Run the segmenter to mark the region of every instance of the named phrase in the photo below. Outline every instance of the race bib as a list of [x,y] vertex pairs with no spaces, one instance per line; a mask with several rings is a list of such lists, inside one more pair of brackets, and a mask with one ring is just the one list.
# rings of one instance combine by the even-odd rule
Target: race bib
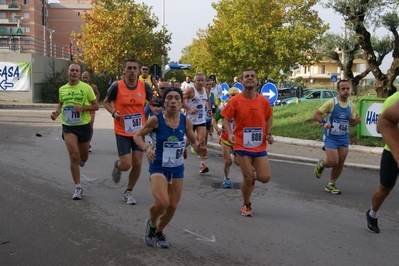
[[124,121],[125,133],[129,134],[132,133],[136,133],[142,126],[142,117],[140,113],[138,114],[130,114],[124,115]]
[[332,126],[330,133],[333,135],[345,135],[348,133],[349,127],[349,121],[347,120],[333,119],[332,124],[333,128]]
[[199,120],[203,118],[204,116],[204,111],[202,110],[197,110],[197,117]]
[[81,123],[82,119],[81,116],[81,112],[75,112],[73,106],[67,106],[63,108],[64,117],[64,121],[68,124],[77,124]]
[[185,141],[173,142],[167,142],[167,141],[163,143],[162,166],[165,167],[175,167],[183,165],[184,161],[184,159],[183,155],[186,144],[186,142]]
[[257,128],[244,128],[243,131],[243,146],[246,148],[255,148],[260,146],[262,142],[263,138],[263,131],[261,127]]
[[234,131],[235,124],[234,120],[230,120],[230,126],[233,133]]

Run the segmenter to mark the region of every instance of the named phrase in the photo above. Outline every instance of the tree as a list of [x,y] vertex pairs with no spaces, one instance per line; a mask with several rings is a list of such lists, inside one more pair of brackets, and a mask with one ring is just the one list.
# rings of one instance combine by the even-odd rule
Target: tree
[[[387,97],[397,91],[393,83],[396,78],[399,74],[399,37],[398,33],[399,21],[398,13],[396,11],[399,4],[399,0],[332,0],[324,5],[331,8],[341,15],[346,23],[350,25],[356,36],[358,44],[362,50],[364,58],[366,61],[366,66],[371,72],[375,78],[375,89],[377,93],[377,97]],[[376,27],[382,26],[392,33],[392,39],[389,41],[388,37],[383,38],[379,44],[375,42],[373,47],[373,39],[368,29],[370,25]],[[392,50],[393,61],[386,74],[382,73],[380,66],[383,59]],[[391,47],[387,46],[388,42],[390,42]]]
[[321,49],[322,56],[324,56],[336,62],[338,67],[343,70],[344,77],[350,82],[353,89],[353,94],[357,95],[357,87],[361,80],[370,72],[370,68],[366,68],[363,72],[355,76],[352,69],[353,65],[355,59],[363,58],[362,52],[360,46],[357,42],[356,35],[349,33],[348,35],[345,28],[344,36],[338,35],[340,34],[327,33],[323,38]]
[[166,46],[171,43],[171,36],[163,26],[159,31],[154,31],[158,24],[158,19],[155,15],[151,13],[151,8],[144,4],[136,4],[134,0],[99,0],[93,6],[92,10],[82,16],[85,23],[81,34],[74,34],[76,46],[73,50],[78,53],[74,55],[74,59],[85,64],[90,69],[95,73],[107,72],[114,76],[120,76],[123,62],[129,58],[136,58],[139,62],[151,65],[156,63],[161,64],[162,55],[167,55],[167,51],[171,49]]
[[[213,21],[215,25],[209,25],[206,31],[185,50],[185,54],[182,58],[185,62],[192,63],[194,72],[198,70],[205,72],[216,74],[220,80],[231,80],[245,69],[250,67],[256,69],[259,77],[267,77],[277,80],[281,79],[285,73],[290,73],[291,68],[307,60],[305,53],[313,48],[319,42],[322,34],[329,28],[312,8],[317,2],[316,0],[254,0],[250,1],[244,0],[221,0],[211,5],[218,13]],[[201,55],[195,47],[199,47],[204,51]]]

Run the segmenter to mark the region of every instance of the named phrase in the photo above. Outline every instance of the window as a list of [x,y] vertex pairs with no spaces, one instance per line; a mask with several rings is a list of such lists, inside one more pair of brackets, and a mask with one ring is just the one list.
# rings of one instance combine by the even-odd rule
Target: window
[[323,98],[333,98],[333,96],[331,92],[329,91],[324,91],[323,94]]
[[78,16],[80,16],[80,12],[77,12]]
[[30,17],[30,15],[27,11],[26,14],[25,12],[23,16],[24,18],[25,19],[29,19]]
[[4,12],[0,12],[0,19],[6,19],[6,13]]
[[29,46],[30,44],[30,40],[24,40],[24,44],[25,46]]
[[7,41],[5,40],[1,40],[0,43],[0,47],[7,47],[8,45],[7,46]]
[[30,28],[29,27],[25,27],[25,33],[29,33],[30,32]]
[[6,0],[0,0],[0,4],[3,5],[7,4],[6,3]]
[[325,65],[321,65],[321,74],[325,74]]
[[30,3],[30,0],[24,0],[24,4],[27,5],[31,4]]

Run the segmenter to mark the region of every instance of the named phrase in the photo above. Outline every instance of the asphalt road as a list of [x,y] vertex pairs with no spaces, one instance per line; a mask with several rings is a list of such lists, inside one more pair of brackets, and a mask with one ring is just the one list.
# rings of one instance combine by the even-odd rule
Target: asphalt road
[[[218,151],[211,151],[207,164],[211,171],[206,174],[198,174],[199,162],[195,155],[190,154],[186,164],[186,175],[182,198],[174,219],[164,231],[171,244],[171,249],[165,250],[146,246],[143,240],[144,223],[152,200],[148,178],[148,164],[144,161],[141,175],[133,194],[139,204],[133,206],[127,205],[121,200],[128,174],[123,174],[121,183],[117,185],[113,183],[110,176],[117,154],[111,116],[103,109],[97,113],[93,143],[93,152],[81,172],[84,191],[83,201],[75,201],[71,199],[74,187],[69,170],[68,156],[61,135],[60,121],[54,122],[49,118],[51,110],[35,109],[0,109],[0,265],[191,265],[397,265],[397,251],[399,247],[399,232],[397,208],[397,188],[393,191],[380,212],[380,234],[373,234],[366,231],[364,212],[369,207],[372,194],[378,185],[378,172],[359,169],[346,168],[337,185],[342,191],[342,195],[334,195],[324,192],[328,170],[320,180],[314,177],[313,170],[314,166],[303,162],[271,160],[272,180],[269,184],[257,184],[252,197],[254,218],[242,217],[239,212],[242,203],[240,190],[213,188],[214,184],[222,181],[222,160]],[[231,177],[237,188],[241,178],[238,167],[233,165]]]

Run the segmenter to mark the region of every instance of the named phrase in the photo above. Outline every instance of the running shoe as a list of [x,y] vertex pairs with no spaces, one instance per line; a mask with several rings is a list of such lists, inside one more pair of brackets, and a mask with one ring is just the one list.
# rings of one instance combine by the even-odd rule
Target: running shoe
[[232,186],[231,182],[229,178],[224,178],[222,186],[224,187],[222,188],[232,188]]
[[79,157],[78,164],[80,167],[84,167],[85,166],[85,162],[81,161],[81,160]]
[[379,233],[380,231],[379,227],[378,226],[378,218],[374,218],[370,216],[370,210],[371,209],[367,210],[365,214],[367,223],[366,222],[368,231],[372,232],[373,233]]
[[251,206],[251,204],[243,204],[243,206],[241,208],[241,214],[244,216],[251,217],[253,216],[253,212]]
[[325,187],[325,191],[336,195],[339,194],[341,194],[341,191],[336,187],[334,183],[331,184],[327,183],[327,185]]
[[323,170],[324,170],[324,167],[321,167],[321,165],[324,161],[321,159],[320,159],[317,164],[314,171],[317,178],[321,178]]
[[82,199],[83,189],[81,187],[77,187],[76,186],[75,191],[72,198],[74,200],[80,200]]
[[90,144],[89,147],[88,152],[92,152],[92,148]]
[[118,165],[119,160],[116,160],[114,164],[114,166],[112,174],[112,179],[116,184],[120,182],[121,176],[121,172],[117,167],[117,163]]
[[158,247],[163,248],[169,248],[169,243],[166,238],[165,234],[162,233],[162,230],[161,232],[157,232],[156,235],[156,243]]
[[149,246],[154,246],[156,242],[156,235],[155,231],[156,229],[155,227],[151,227],[150,222],[150,218],[149,218],[145,220],[145,228],[144,239],[145,243]]
[[209,168],[204,164],[202,164],[199,171],[201,173],[205,173],[209,172]]
[[123,199],[126,203],[126,204],[130,205],[134,205],[136,204],[136,200],[134,199],[132,195],[132,191],[128,190],[126,190],[123,195]]
[[188,155],[187,154],[187,149],[184,149],[184,151],[183,155],[184,159],[187,159]]

